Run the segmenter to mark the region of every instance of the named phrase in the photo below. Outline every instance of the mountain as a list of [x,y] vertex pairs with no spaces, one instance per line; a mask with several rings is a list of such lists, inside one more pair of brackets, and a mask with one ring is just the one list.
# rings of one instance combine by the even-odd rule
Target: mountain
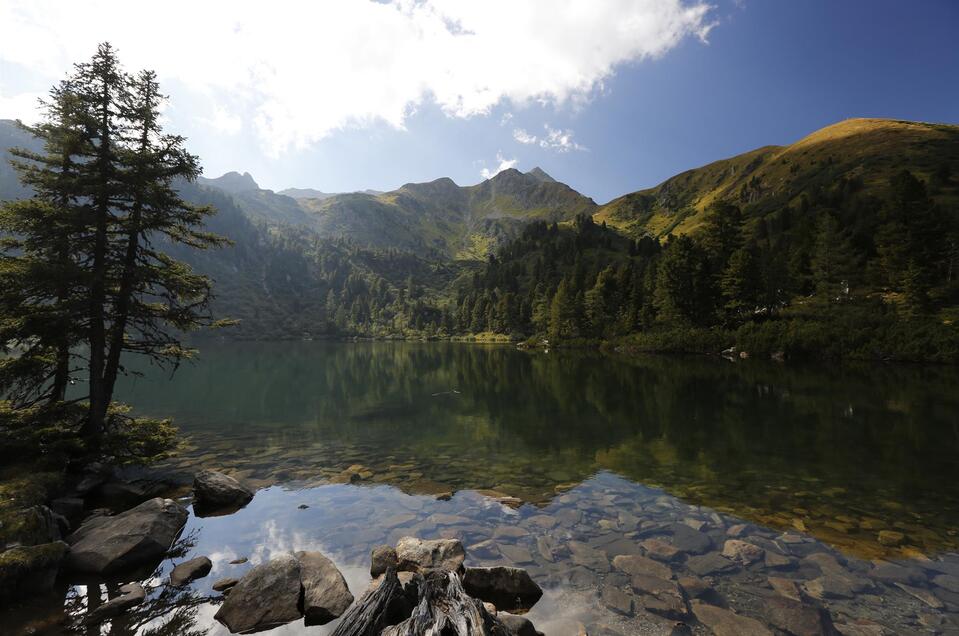
[[[279,191],[276,193],[296,199],[324,199],[336,196],[341,193],[327,193],[311,188],[289,188]],[[381,191],[367,189],[358,192],[375,196],[384,193]]]
[[527,174],[511,168],[474,186],[460,186],[447,177],[424,183],[408,183],[394,191],[379,193],[374,191],[306,196],[311,190],[285,190],[278,193],[258,188],[250,174],[229,173],[216,179],[203,179],[200,184],[219,189],[232,195],[241,209],[252,219],[271,225],[289,225],[307,228],[323,238],[347,238],[359,245],[382,249],[389,248],[411,251],[423,256],[462,260],[483,260],[499,246],[516,237],[524,225],[534,220],[569,221],[581,214],[592,214],[598,208],[593,201],[537,168]]
[[248,172],[240,173],[233,171],[224,174],[220,177],[212,179],[203,177],[197,179],[198,184],[216,188],[232,194],[238,194],[260,190],[259,186],[253,178]]
[[[713,201],[724,200],[739,205],[761,215],[789,205],[800,205],[802,195],[809,197],[843,183],[878,196],[885,195],[893,174],[905,168],[928,183],[935,183],[936,172],[950,165],[959,172],[959,126],[884,119],[849,119],[821,129],[788,146],[767,146],[681,173],[654,187],[622,196],[600,207],[594,218],[633,236],[645,234],[662,237],[670,233],[681,234],[696,230],[701,223],[704,211]],[[955,190],[938,195],[955,197]]]

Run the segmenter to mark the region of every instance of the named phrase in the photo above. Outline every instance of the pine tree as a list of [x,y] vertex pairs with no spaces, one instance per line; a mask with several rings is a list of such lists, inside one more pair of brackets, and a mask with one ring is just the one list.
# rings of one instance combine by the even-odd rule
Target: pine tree
[[858,274],[858,263],[854,251],[835,218],[828,211],[821,214],[817,236],[811,263],[814,283],[818,294],[830,301],[845,300],[850,296]]
[[[176,179],[195,180],[199,173],[197,158],[183,150],[183,138],[163,134],[158,119],[163,100],[153,74],[145,71],[133,79],[121,69],[115,50],[105,42],[89,62],[77,65],[72,76],[52,91],[45,122],[35,129],[46,145],[42,156],[18,152],[23,161],[16,165],[25,182],[35,187],[36,198],[5,207],[2,226],[15,230],[18,242],[5,244],[3,274],[25,268],[39,281],[45,281],[43,292],[34,299],[20,298],[16,310],[5,296],[3,303],[4,316],[20,316],[17,341],[39,343],[46,371],[19,379],[33,384],[32,395],[62,400],[62,386],[72,363],[81,362],[88,373],[88,411],[81,433],[95,445],[104,432],[123,353],[143,354],[160,364],[176,365],[192,353],[180,343],[180,333],[215,324],[209,312],[211,282],[162,250],[173,248],[203,249],[223,244],[223,240],[201,229],[204,219],[214,210],[186,205],[172,185]],[[49,315],[43,319],[24,319],[39,305]],[[51,337],[50,325],[66,325],[57,338]],[[70,349],[76,344],[84,344],[85,357]],[[11,340],[9,331],[1,333],[6,343]]]
[[721,287],[725,309],[737,318],[743,318],[755,310],[759,304],[763,289],[762,274],[760,270],[757,246],[751,244],[737,250],[732,254],[721,277]]

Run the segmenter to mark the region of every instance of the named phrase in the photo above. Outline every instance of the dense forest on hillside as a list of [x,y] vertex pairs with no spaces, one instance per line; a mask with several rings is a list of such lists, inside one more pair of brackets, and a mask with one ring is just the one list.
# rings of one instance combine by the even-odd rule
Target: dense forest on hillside
[[406,280],[357,285],[357,278],[340,292],[328,295],[323,315],[349,318],[328,323],[341,333],[374,335],[387,328],[404,335],[443,336],[491,333],[555,344],[625,338],[628,345],[642,349],[716,352],[731,345],[758,352],[891,358],[953,360],[959,351],[952,310],[959,302],[956,274],[959,241],[955,213],[931,199],[928,190],[954,187],[952,175],[944,167],[928,185],[905,169],[890,179],[887,198],[878,198],[854,181],[843,181],[803,196],[798,204],[761,216],[726,201],[710,205],[698,232],[658,240],[648,237],[633,241],[584,214],[569,224],[534,222],[478,270],[460,275],[446,290],[439,279],[411,269]]
[[[214,313],[236,319],[237,325],[195,336],[235,339],[316,338],[460,338],[560,345],[612,342],[626,349],[715,352],[734,346],[753,353],[925,360],[957,360],[957,203],[959,199],[956,128],[885,120],[851,120],[819,131],[789,147],[767,147],[678,175],[655,188],[627,195],[601,207],[540,171],[506,171],[477,186],[460,187],[447,179],[407,185],[392,193],[331,195],[324,199],[295,199],[260,188],[248,173],[177,184],[185,200],[217,209],[207,228],[233,241],[230,247],[202,252],[171,245],[171,253],[214,280]],[[32,146],[31,137],[7,123],[0,127],[1,144]],[[2,199],[29,195],[1,168]],[[385,226],[357,203],[376,200],[390,216]],[[457,257],[424,244],[472,245]],[[328,216],[330,205],[343,206],[337,221]]]

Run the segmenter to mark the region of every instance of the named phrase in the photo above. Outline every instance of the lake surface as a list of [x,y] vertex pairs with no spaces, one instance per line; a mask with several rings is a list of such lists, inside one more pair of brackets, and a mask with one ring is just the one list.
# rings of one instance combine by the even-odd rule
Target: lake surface
[[[448,343],[207,343],[198,362],[183,368],[171,379],[155,371],[125,381],[117,396],[143,414],[174,417],[186,440],[182,451],[162,468],[189,474],[202,467],[224,470],[259,488],[253,503],[232,516],[189,520],[181,553],[212,558],[214,572],[182,591],[161,584],[176,559],[166,560],[148,580],[150,602],[114,624],[111,634],[227,633],[212,617],[218,607],[209,585],[283,551],[320,548],[338,564],[357,598],[369,583],[369,549],[405,536],[461,538],[470,564],[514,564],[528,569],[547,594],[528,616],[547,634],[576,634],[581,623],[593,633],[668,633],[673,621],[642,610],[650,599],[610,562],[619,554],[645,554],[650,537],[685,549],[669,565],[675,578],[692,577],[703,582],[725,607],[769,624],[770,576],[792,580],[820,598],[837,624],[851,625],[849,633],[910,633],[926,629],[959,631],[959,370],[939,367],[867,366],[806,367],[772,362],[670,357],[621,358],[580,351],[525,352],[508,347]],[[81,614],[93,587],[68,586],[60,600],[16,613],[17,630],[29,623],[40,633],[61,633],[64,614]],[[750,564],[730,562],[717,555],[730,536],[764,547],[766,558]],[[332,630],[290,624],[276,634],[327,633]],[[630,604],[609,590],[625,590]]]

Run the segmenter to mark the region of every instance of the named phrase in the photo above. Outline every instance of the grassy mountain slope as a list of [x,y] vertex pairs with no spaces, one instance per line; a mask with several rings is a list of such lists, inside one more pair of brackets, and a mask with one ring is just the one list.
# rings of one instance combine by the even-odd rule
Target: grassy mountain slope
[[[684,172],[655,187],[622,196],[601,207],[594,217],[635,237],[646,233],[656,236],[694,232],[701,224],[703,212],[710,203],[720,199],[732,202],[761,214],[797,202],[802,195],[829,188],[843,179],[854,181],[878,196],[882,196],[893,174],[905,168],[928,182],[943,165],[951,165],[953,174],[959,172],[959,126],[880,119],[850,119],[817,131],[789,146],[768,146]],[[956,200],[959,196],[955,187],[934,193],[935,198]]]

